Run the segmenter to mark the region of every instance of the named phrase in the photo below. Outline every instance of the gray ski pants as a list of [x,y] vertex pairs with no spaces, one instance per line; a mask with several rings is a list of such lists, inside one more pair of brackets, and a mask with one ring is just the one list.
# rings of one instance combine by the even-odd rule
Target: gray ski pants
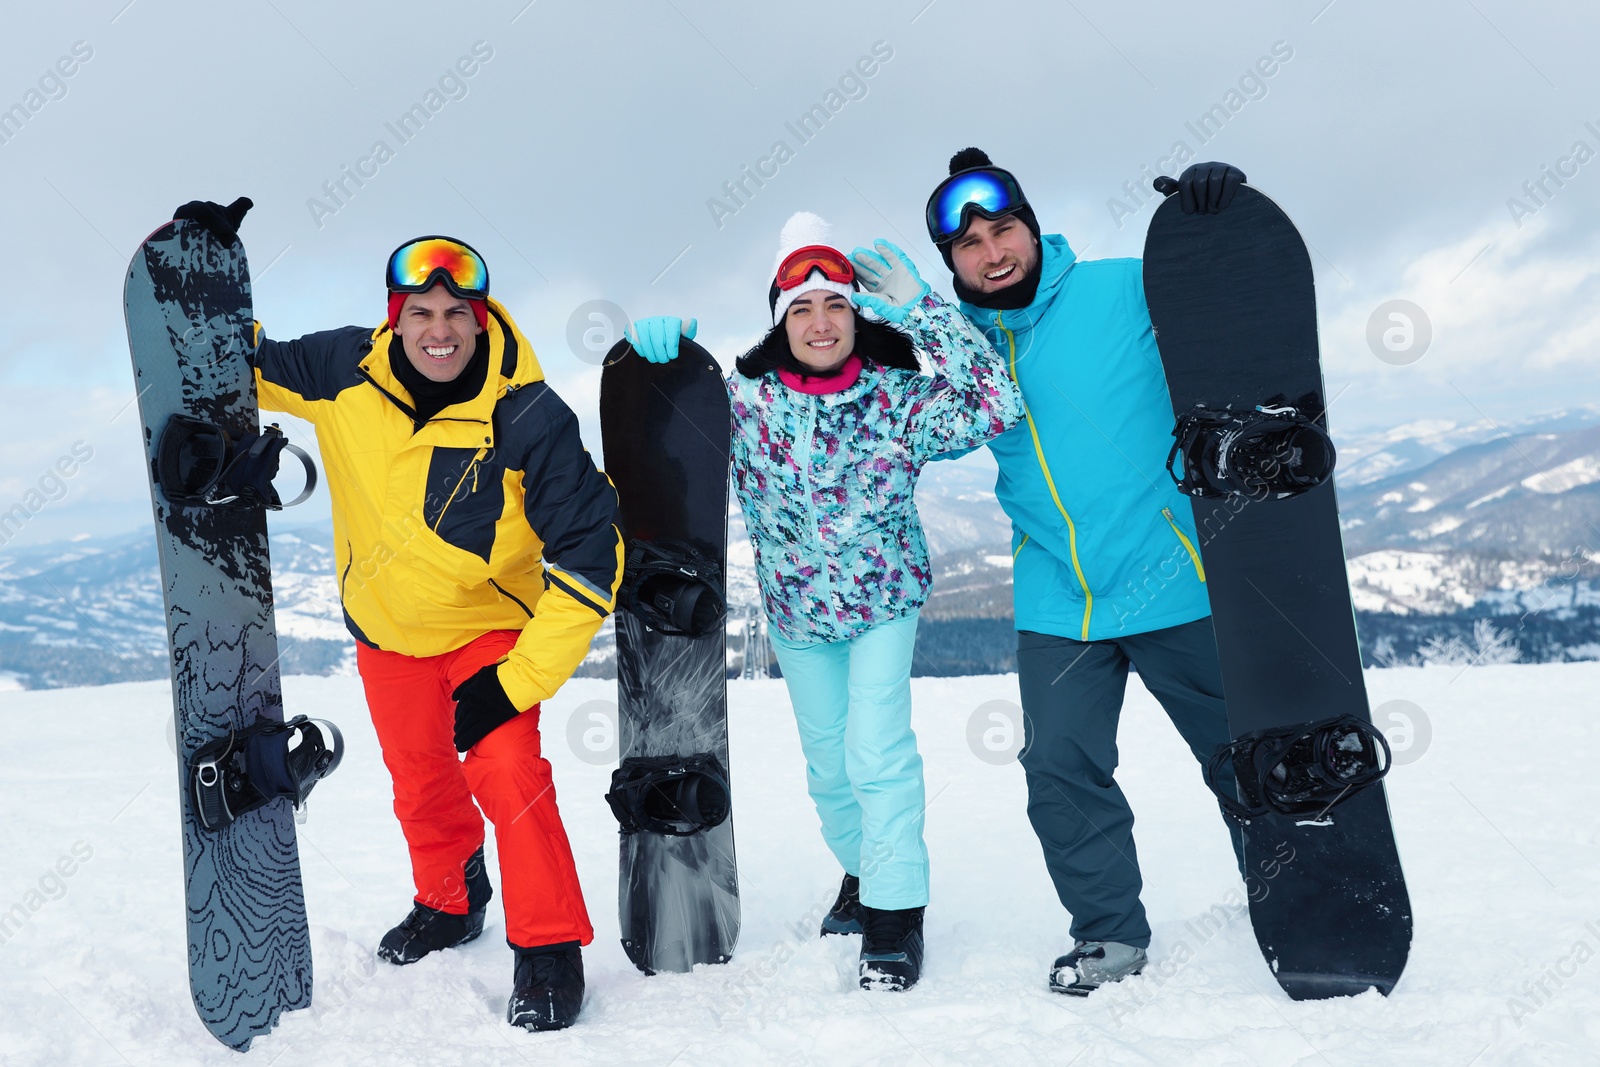
[[[1020,757],[1028,788],[1028,813],[1060,900],[1073,917],[1071,933],[1076,940],[1114,941],[1145,948],[1151,933],[1139,895],[1142,884],[1132,832],[1134,815],[1113,776],[1118,760],[1116,737],[1130,661],[1202,765],[1230,737],[1212,621],[1207,619],[1116,639],[1086,642],[1027,631],[1018,632],[1018,662],[1026,739]],[[1230,823],[1235,854],[1243,870],[1242,837]],[[1222,784],[1232,789],[1231,768]]]

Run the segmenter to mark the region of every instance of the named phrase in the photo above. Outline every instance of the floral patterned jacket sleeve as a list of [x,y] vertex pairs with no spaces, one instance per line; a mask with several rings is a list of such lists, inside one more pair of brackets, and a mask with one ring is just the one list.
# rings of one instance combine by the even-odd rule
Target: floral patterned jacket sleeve
[[1022,395],[995,349],[971,324],[955,305],[948,304],[935,294],[927,295],[908,315],[903,325],[933,365],[934,378],[909,413],[908,435],[922,463],[940,453],[976,447],[1013,427],[1025,417]]

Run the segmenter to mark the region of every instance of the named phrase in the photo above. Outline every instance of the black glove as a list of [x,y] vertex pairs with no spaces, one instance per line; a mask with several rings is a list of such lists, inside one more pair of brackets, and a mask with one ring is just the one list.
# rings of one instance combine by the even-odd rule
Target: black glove
[[253,206],[253,201],[246,197],[241,197],[226,207],[214,202],[192,201],[180,206],[173,214],[173,220],[191,220],[200,224],[225,246],[230,246],[237,241],[237,231],[245,215]]
[[454,727],[454,743],[458,752],[466,752],[496,729],[515,718],[520,711],[511,704],[498,679],[496,663],[482,668],[455,689],[451,695],[457,702]]
[[1181,193],[1180,202],[1181,210],[1186,214],[1218,214],[1230,204],[1238,187],[1247,180],[1245,174],[1237,168],[1222,162],[1195,163],[1184,170],[1178,179],[1162,176],[1154,179],[1153,188],[1164,196]]

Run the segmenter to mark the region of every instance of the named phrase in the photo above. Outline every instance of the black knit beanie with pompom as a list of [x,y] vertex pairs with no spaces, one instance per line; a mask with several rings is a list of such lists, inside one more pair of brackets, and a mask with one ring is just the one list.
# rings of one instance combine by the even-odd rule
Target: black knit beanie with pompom
[[[955,239],[936,245],[952,275],[953,288],[959,299],[978,306],[999,310],[1017,310],[1028,306],[1035,298],[1042,275],[1043,253],[1040,227],[1034,212],[1024,193],[1023,205],[1006,212],[1021,220],[1033,236],[1041,254],[1029,274],[1015,284],[992,293],[981,293],[968,287],[955,271],[952,255]],[[969,147],[956,152],[949,161],[949,176],[964,171],[984,167],[998,170],[984,151],[975,147]]]

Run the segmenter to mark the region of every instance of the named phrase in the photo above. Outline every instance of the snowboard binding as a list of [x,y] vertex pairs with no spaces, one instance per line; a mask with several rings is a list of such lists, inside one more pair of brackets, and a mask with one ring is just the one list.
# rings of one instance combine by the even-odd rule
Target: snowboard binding
[[[289,442],[278,424],[269,424],[260,434],[247,432],[236,439],[220,426],[183,414],[173,414],[163,430],[156,451],[154,480],[169,500],[180,504],[263,508],[275,511],[307,500],[317,485],[317,472],[308,452]],[[288,450],[303,463],[307,479],[301,492],[285,506],[273,485],[283,450]]]
[[[1337,453],[1325,428],[1313,417],[1279,397],[1246,412],[1208,408],[1198,403],[1179,418],[1173,432],[1175,440],[1167,460],[1167,470],[1179,489],[1187,495],[1212,498],[1243,496],[1255,499],[1283,499],[1301,494],[1322,485],[1333,475]],[[1182,474],[1174,467],[1181,456]]]
[[716,827],[727,819],[731,809],[727,772],[714,754],[700,754],[692,756],[635,757],[624,759],[612,778],[612,790],[605,796],[625,835],[643,831],[671,836],[686,836]]
[[650,629],[669,636],[699,637],[714,633],[723,622],[726,612],[722,591],[723,581],[720,568],[689,543],[636,541],[631,545],[626,559],[624,584],[619,596],[619,604],[642,621]]
[[342,733],[330,722],[300,715],[286,722],[262,718],[248,727],[202,745],[190,761],[189,785],[195,811],[203,829],[218,833],[241,816],[283,796],[290,799],[296,808],[303,806],[315,783],[331,775],[341,762],[344,749]]
[[[1297,819],[1317,820],[1363,788],[1383,779],[1391,764],[1391,751],[1385,736],[1370,723],[1356,716],[1344,715],[1304,725],[1250,732],[1218,748],[1205,767],[1205,782],[1218,797],[1227,815],[1241,826],[1270,813]],[[1227,762],[1231,761],[1238,786],[1238,797],[1229,796],[1216,778]]]

